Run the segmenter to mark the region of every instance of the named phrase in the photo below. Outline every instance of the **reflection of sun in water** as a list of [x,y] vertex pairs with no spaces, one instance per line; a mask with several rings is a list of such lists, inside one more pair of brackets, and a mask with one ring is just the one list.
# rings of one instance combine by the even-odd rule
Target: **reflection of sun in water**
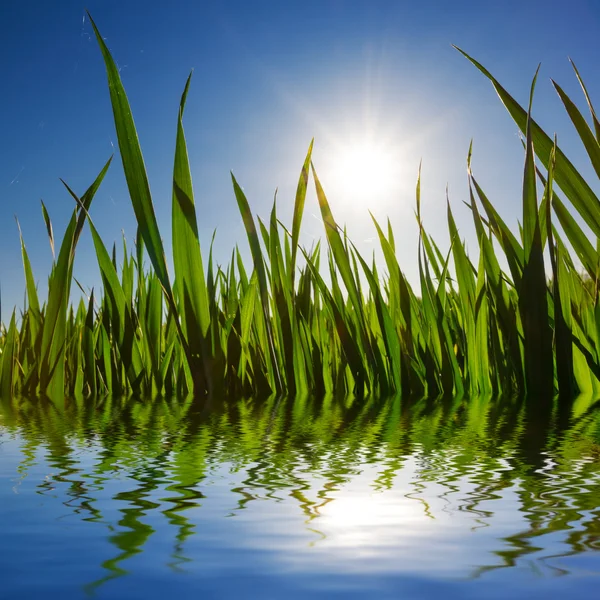
[[[356,493],[340,495],[320,508],[317,527],[329,542],[337,546],[360,548],[366,549],[375,546],[384,546],[398,542],[397,535],[400,530],[407,539],[416,533],[424,520],[428,520],[423,514],[422,508],[416,503],[402,496],[387,494]],[[389,539],[392,531],[394,540]]]
[[370,495],[361,496],[347,497],[341,496],[323,507],[320,511],[321,516],[325,518],[329,527],[350,529],[355,527],[366,526],[376,523],[385,517],[385,505]]
[[[362,484],[349,484],[348,488],[330,494],[326,502],[318,507],[318,518],[310,521],[311,530],[320,535],[318,542],[310,547],[320,553],[320,560],[347,568],[350,564],[352,572],[367,572],[408,570],[414,572],[431,568],[431,564],[437,564],[447,557],[448,550],[447,525],[444,519],[433,518],[425,509],[419,498],[408,492],[414,492],[409,481],[404,481],[400,474],[396,485],[404,491],[390,490],[375,492]],[[433,540],[437,540],[437,548],[432,546]]]
[[388,193],[397,185],[399,176],[398,169],[392,148],[383,144],[367,139],[360,142],[356,141],[338,148],[332,159],[332,183],[347,197],[369,203],[379,200],[384,195]]

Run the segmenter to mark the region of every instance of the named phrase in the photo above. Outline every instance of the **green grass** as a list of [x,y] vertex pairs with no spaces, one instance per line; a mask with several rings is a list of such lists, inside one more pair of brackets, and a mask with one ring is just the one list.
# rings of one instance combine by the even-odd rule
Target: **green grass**
[[[362,257],[336,221],[312,161],[312,142],[299,176],[291,230],[279,221],[275,201],[268,221],[255,219],[242,189],[232,174],[233,190],[247,234],[253,264],[244,265],[237,247],[227,268],[214,268],[211,245],[207,258],[202,256],[183,120],[190,79],[185,84],[176,121],[176,146],[173,170],[172,221],[174,280],[169,273],[135,124],[119,72],[95,24],[91,20],[105,63],[121,159],[138,227],[135,251],[125,250],[121,269],[96,231],[88,210],[111,162],[107,162],[90,188],[80,198],[65,184],[76,205],[49,277],[48,297],[41,303],[23,239],[21,243],[28,301],[19,320],[14,311],[0,338],[0,395],[46,395],[61,402],[66,397],[133,394],[153,395],[340,394],[416,395],[421,396],[525,393],[545,398],[600,393],[600,308],[598,291],[600,222],[600,200],[554,141],[532,120],[533,81],[528,109],[522,108],[482,65],[464,54],[490,81],[524,137],[523,212],[518,234],[511,232],[472,173],[468,157],[469,203],[479,244],[477,264],[468,256],[449,205],[447,217],[451,245],[444,253],[423,227],[420,209],[420,176],[416,188],[419,289],[412,288],[397,260],[393,229],[373,219],[385,265],[378,265]],[[104,289],[69,307],[74,255],[85,222],[91,231]],[[574,67],[591,114],[592,128],[559,85],[554,85],[596,171],[600,175],[600,125],[580,75]],[[312,176],[325,229],[324,242],[309,250],[298,245],[305,200]],[[55,238],[45,207],[43,213],[53,249]],[[573,214],[588,225],[592,237],[584,233]],[[149,272],[141,268],[145,252],[152,263]],[[574,257],[584,266],[581,274]]]

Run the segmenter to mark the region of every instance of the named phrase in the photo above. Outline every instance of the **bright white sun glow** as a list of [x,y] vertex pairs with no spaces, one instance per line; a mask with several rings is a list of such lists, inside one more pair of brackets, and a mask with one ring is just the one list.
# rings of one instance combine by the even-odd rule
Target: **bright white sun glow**
[[338,151],[332,161],[333,165],[332,182],[347,199],[364,202],[367,206],[380,201],[396,186],[399,173],[392,149],[383,144],[379,144],[373,141],[362,141],[339,147]]

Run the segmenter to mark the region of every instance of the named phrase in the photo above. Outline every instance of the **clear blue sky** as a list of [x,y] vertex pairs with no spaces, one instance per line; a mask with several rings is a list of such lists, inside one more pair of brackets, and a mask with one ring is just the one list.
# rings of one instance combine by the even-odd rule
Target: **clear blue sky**
[[[14,304],[22,306],[24,287],[17,229],[12,216],[18,215],[42,294],[52,260],[39,205],[42,197],[50,211],[57,239],[61,237],[73,206],[58,177],[82,194],[116,146],[104,66],[84,10],[89,8],[120,68],[139,132],[161,230],[170,257],[170,186],[178,102],[188,72],[195,68],[185,119],[204,256],[213,230],[217,228],[216,257],[225,263],[235,242],[246,252],[246,240],[229,179],[231,169],[245,189],[254,212],[267,217],[276,186],[279,190],[279,209],[284,221],[290,222],[297,177],[309,142],[315,136],[314,161],[339,223],[345,223],[360,249],[370,254],[374,232],[367,211],[391,219],[396,228],[401,262],[411,278],[415,275],[416,228],[413,215],[415,174],[423,158],[423,208],[427,227],[445,246],[445,187],[447,182],[463,234],[474,248],[468,212],[460,202],[466,199],[465,159],[470,138],[474,138],[474,171],[509,223],[517,225],[523,159],[516,129],[488,82],[450,46],[456,43],[486,65],[519,100],[526,103],[530,81],[538,62],[543,62],[533,113],[549,133],[558,132],[559,141],[586,175],[591,173],[548,78],[556,78],[578,101],[582,98],[566,57],[574,58],[594,98],[600,98],[597,62],[600,52],[600,3],[593,0],[553,1],[376,1],[230,2],[107,0],[29,0],[2,0],[0,7],[0,64],[3,82],[0,97],[0,282],[2,286],[3,321]],[[367,140],[384,150],[395,170],[393,181],[374,198],[357,197],[339,177],[339,164],[348,149]],[[107,245],[120,241],[122,228],[131,244],[136,231],[118,155],[90,211]],[[88,231],[78,246],[75,274],[85,286],[98,286],[99,277]],[[322,232],[316,201],[310,194],[301,241],[307,245]]]

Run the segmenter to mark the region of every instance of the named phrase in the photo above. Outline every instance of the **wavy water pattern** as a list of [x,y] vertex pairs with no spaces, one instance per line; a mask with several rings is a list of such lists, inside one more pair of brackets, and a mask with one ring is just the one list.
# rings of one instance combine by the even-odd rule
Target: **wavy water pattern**
[[4,597],[148,598],[205,593],[210,597],[370,597],[547,598],[593,593],[600,579],[600,407],[591,400],[579,399],[569,407],[518,400],[463,399],[430,401],[309,399],[250,399],[205,406],[195,401],[115,399],[57,405],[39,400],[16,399],[0,404],[0,570]]

